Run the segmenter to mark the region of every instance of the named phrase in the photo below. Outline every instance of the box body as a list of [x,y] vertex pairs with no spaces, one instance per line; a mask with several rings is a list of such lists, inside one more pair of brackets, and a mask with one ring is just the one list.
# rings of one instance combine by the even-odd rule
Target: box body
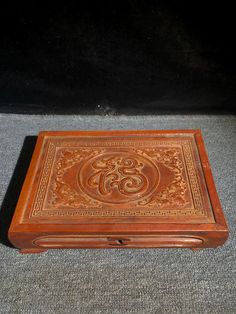
[[217,194],[200,130],[151,131],[50,131],[40,132],[32,159],[9,231],[9,239],[22,253],[39,252],[52,248],[128,248],[189,247],[194,248],[215,247],[224,243],[228,235],[227,227]]

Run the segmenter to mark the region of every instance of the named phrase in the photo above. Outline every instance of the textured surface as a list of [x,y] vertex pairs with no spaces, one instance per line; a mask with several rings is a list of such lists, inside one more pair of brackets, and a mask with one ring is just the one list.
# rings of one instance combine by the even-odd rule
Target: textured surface
[[24,172],[23,161],[29,159],[33,140],[26,140],[23,153],[15,171],[14,171],[25,137],[37,134],[39,130],[89,129],[158,129],[201,128],[203,133],[218,192],[230,228],[230,238],[224,247],[194,252],[187,249],[181,250],[176,249],[142,250],[58,250],[39,255],[19,255],[18,251],[3,244],[0,245],[0,257],[1,261],[0,274],[0,313],[7,313],[161,313],[236,313],[236,291],[235,208],[236,198],[235,194],[236,178],[235,167],[236,145],[236,118],[232,116],[180,116],[112,117],[48,116],[0,115],[1,144],[0,148],[1,196],[3,203],[1,214],[1,231],[4,244],[4,235],[5,225],[10,221],[7,211],[11,211],[15,204]]
[[0,32],[1,36],[0,55],[0,104],[1,112],[20,113],[38,113],[107,114],[121,113],[130,114],[141,114],[179,111],[192,112],[231,111],[236,100],[235,86],[236,80],[236,51],[234,42],[235,32],[235,12],[233,4],[216,3],[196,1],[150,1],[142,0],[110,1],[106,0],[88,1],[64,1],[56,4],[49,1],[43,6],[34,2],[19,2],[3,6],[0,11]]

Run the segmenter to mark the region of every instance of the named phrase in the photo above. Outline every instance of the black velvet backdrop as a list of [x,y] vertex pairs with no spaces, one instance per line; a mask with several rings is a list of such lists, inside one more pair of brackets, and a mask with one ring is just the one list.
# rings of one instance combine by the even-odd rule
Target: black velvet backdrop
[[48,113],[141,114],[168,112],[233,112],[235,100],[235,21],[233,7],[229,7],[229,2],[197,1],[167,1],[127,0],[125,1],[78,1],[74,4],[53,5],[51,1],[47,6],[33,2],[29,5],[9,3],[7,7],[2,7],[0,11],[1,27],[0,62],[0,112]]

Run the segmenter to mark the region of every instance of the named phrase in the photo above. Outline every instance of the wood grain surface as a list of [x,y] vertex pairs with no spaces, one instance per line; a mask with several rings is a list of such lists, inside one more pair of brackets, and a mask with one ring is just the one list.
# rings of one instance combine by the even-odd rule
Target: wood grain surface
[[138,131],[117,131],[46,131],[40,132],[32,159],[9,231],[9,240],[24,253],[37,253],[53,248],[130,248],[189,247],[193,248],[216,247],[223,244],[228,236],[228,230],[217,194],[200,130]]

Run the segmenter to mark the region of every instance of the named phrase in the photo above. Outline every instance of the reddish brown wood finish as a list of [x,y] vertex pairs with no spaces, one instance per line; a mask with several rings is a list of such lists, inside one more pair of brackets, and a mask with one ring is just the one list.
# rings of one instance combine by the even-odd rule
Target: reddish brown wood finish
[[9,231],[9,240],[17,247],[21,249],[21,253],[38,253],[53,248],[133,248],[190,247],[194,249],[219,246],[225,242],[228,236],[228,230],[217,194],[200,130],[151,131],[56,131],[40,132],[32,159]]

